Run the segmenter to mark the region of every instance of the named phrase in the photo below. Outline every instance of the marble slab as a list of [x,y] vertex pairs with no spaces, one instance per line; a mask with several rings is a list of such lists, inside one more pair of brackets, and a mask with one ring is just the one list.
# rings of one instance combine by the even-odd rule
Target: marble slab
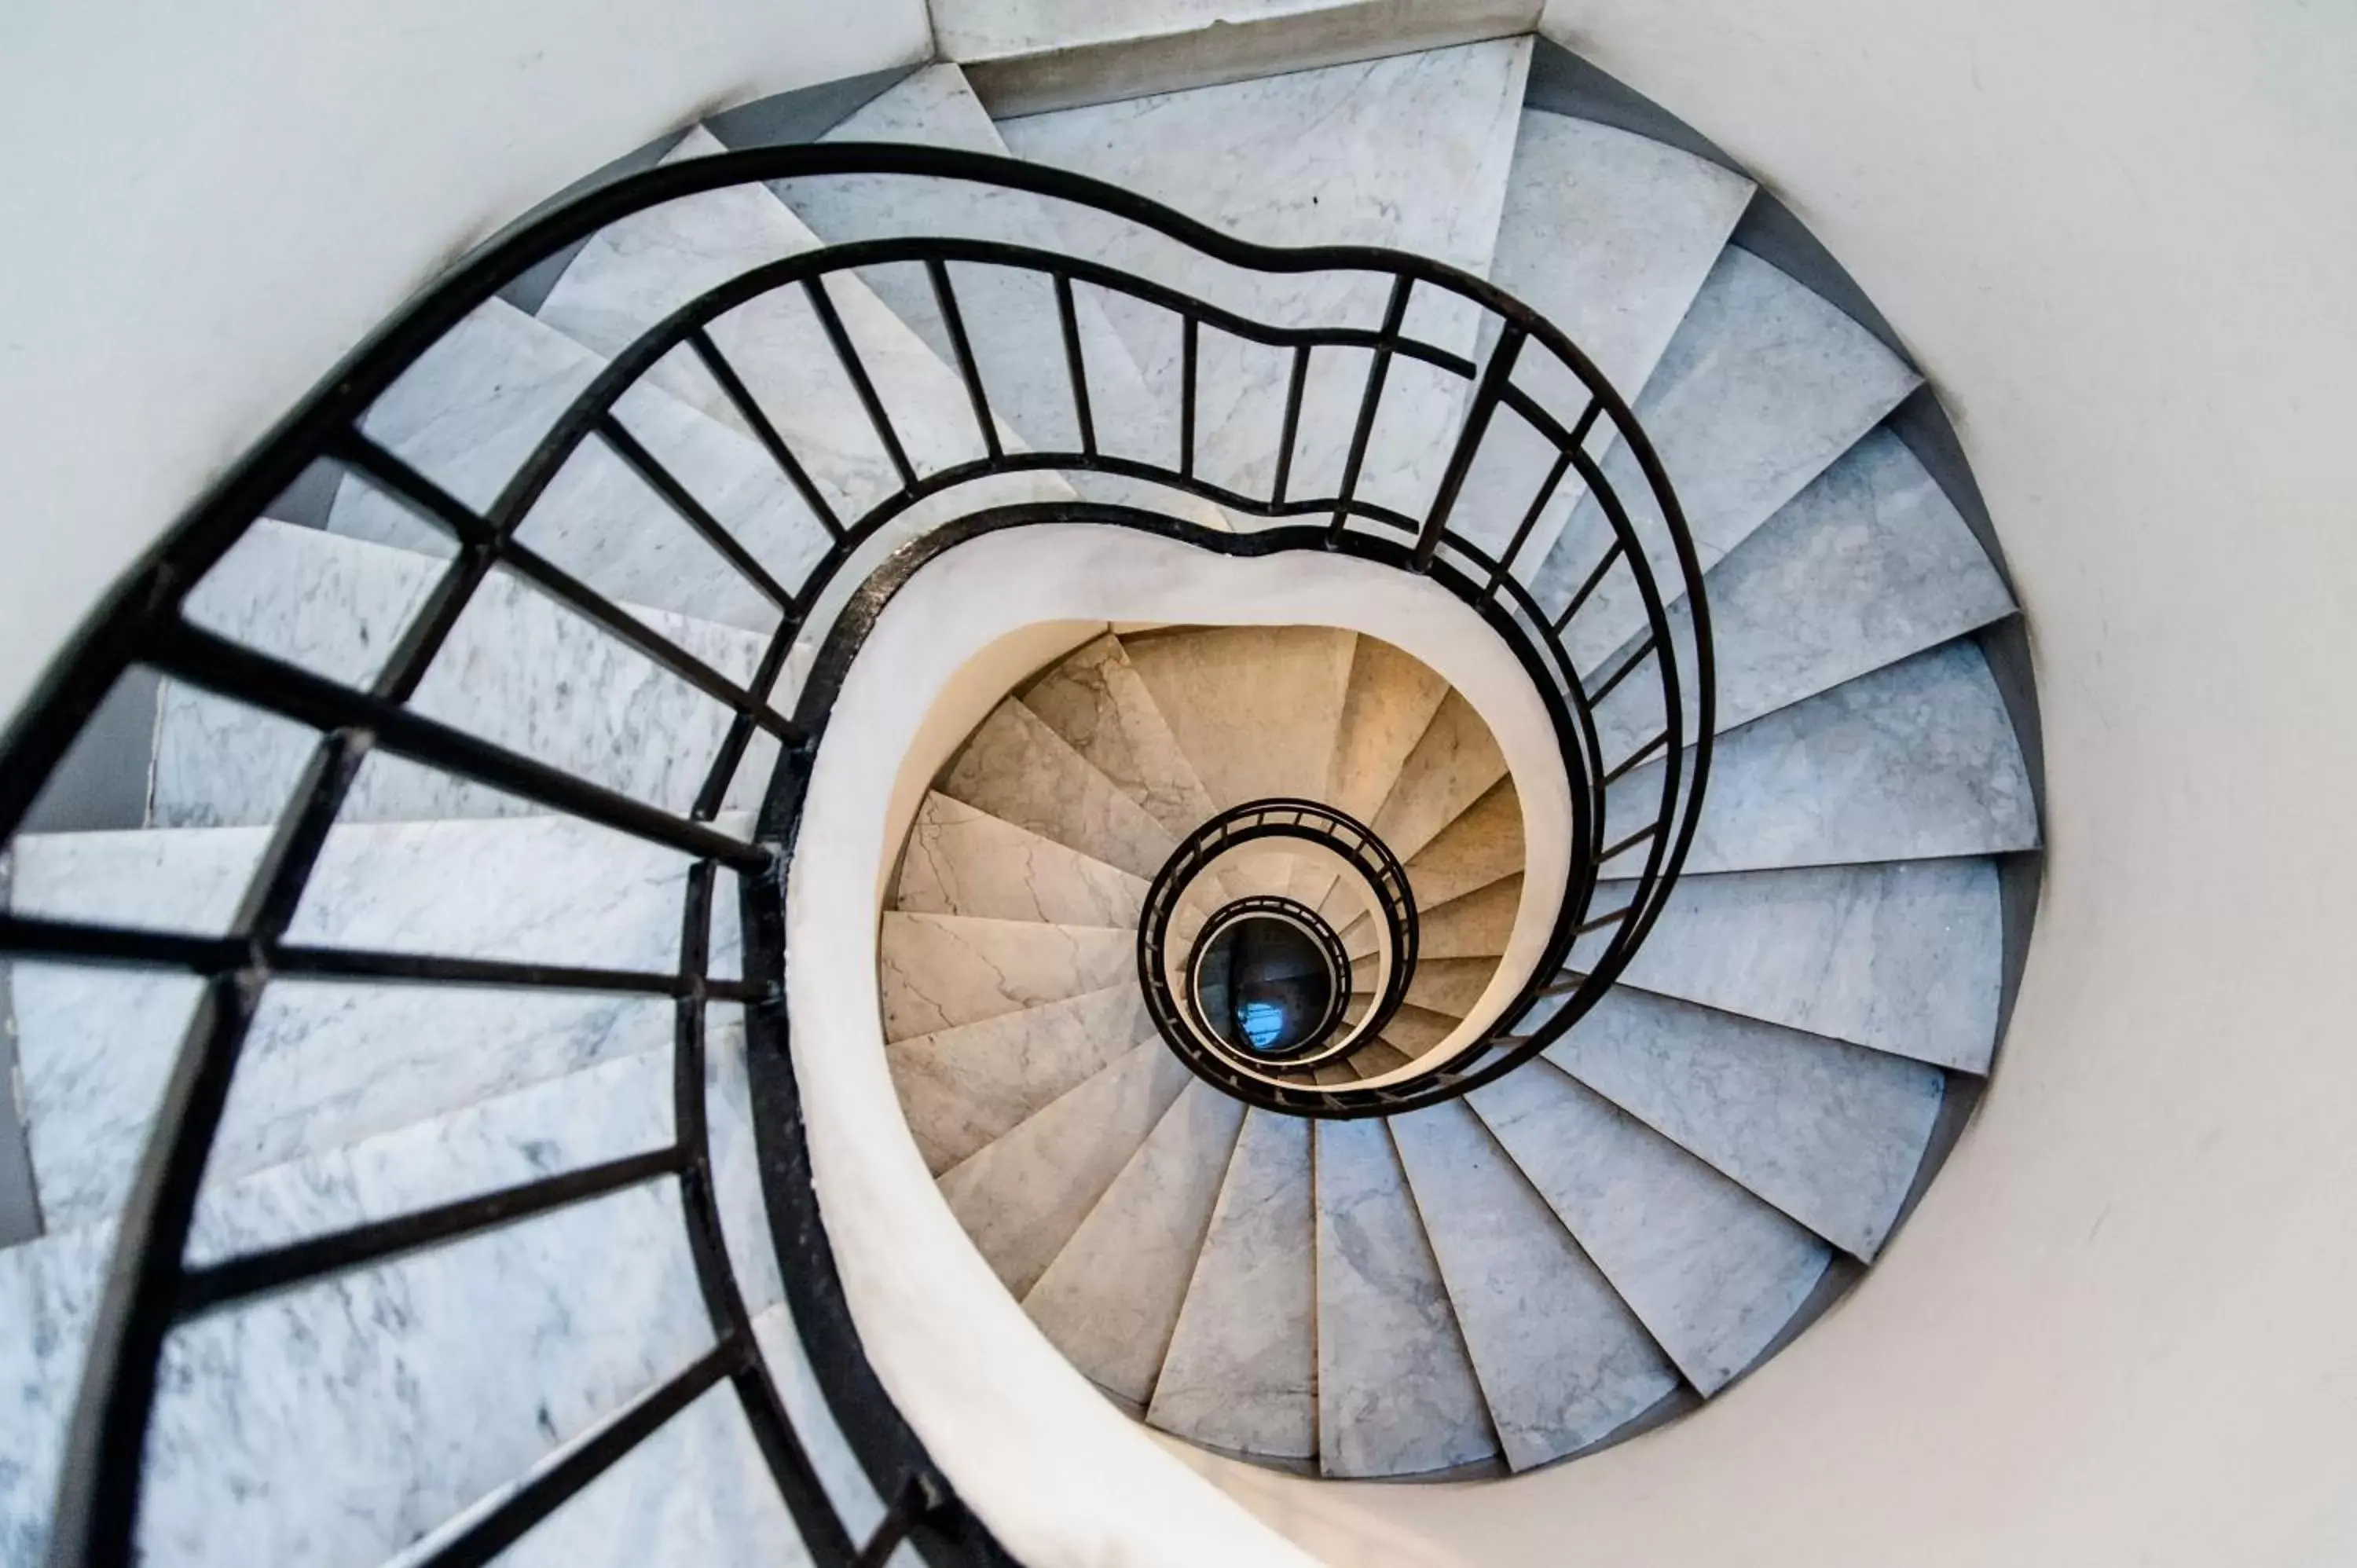
[[[1620,978],[1643,989],[1969,1072],[1986,1072],[1994,1047],[2001,982],[2002,918],[1996,870],[1987,859],[1927,861],[1685,876],[1674,887],[1656,926]],[[1600,885],[1598,901],[1619,908],[1631,884]],[[1589,961],[1601,948],[1598,932],[1573,951],[1575,968]]]
[[706,1008],[705,1109],[715,1204],[728,1260],[747,1312],[759,1316],[783,1300],[784,1289],[763,1189],[749,1077],[748,1047],[741,1004],[713,1004]]
[[1409,1475],[1448,1468],[1495,1455],[1498,1443],[1419,1209],[1383,1122],[1319,1121],[1317,1128],[1318,1433],[1320,1469],[1329,1477],[1358,1477]]
[[1221,809],[1271,796],[1318,797],[1326,786],[1352,660],[1353,633],[1328,627],[1207,627],[1123,639],[1131,663],[1212,801]]
[[[806,1453],[821,1487],[856,1541],[866,1540],[887,1510],[862,1463],[851,1448],[821,1389],[788,1305],[780,1302],[754,1316],[753,1330],[767,1373]],[[905,1546],[888,1560],[894,1568],[922,1568]]]
[[903,855],[895,894],[896,906],[903,911],[1135,929],[1148,886],[1145,880],[934,791],[920,807]]
[[1318,1454],[1315,1243],[1310,1125],[1307,1122],[1254,1109],[1247,1113],[1146,1414],[1149,1425],[1210,1446],[1279,1458],[1308,1458]]
[[38,1568],[45,1563],[61,1460],[90,1334],[114,1241],[114,1225],[110,1221],[47,1235],[0,1251],[0,1414],[8,1434],[7,1461],[0,1464],[0,1562],[11,1568]]
[[[2039,842],[2036,810],[2020,749],[1997,688],[1977,647],[1959,641],[1889,666],[1731,731],[1717,741],[1700,822],[1685,866],[1694,873],[1983,854],[2033,848]],[[1656,758],[1620,780],[1607,795],[1608,820],[1641,823],[1657,809],[1663,762]],[[1641,844],[1603,867],[1606,875],[1631,875],[1642,863]]]
[[1598,1441],[1649,1408],[1677,1386],[1677,1372],[1624,1302],[1470,1109],[1458,1101],[1390,1120],[1388,1124],[1420,1212],[1505,1457],[1516,1470],[1544,1464]]
[[1501,879],[1444,904],[1419,909],[1419,961],[1501,955],[1505,950],[1521,902],[1522,880],[1518,875]]
[[1873,1260],[1913,1178],[1944,1093],[1943,1073],[1924,1064],[1627,988],[1615,988],[1545,1054],[1555,1065],[1832,1242],[1862,1260]]
[[1351,1058],[1350,1065],[1361,1079],[1372,1079],[1391,1072],[1408,1065],[1411,1059],[1404,1053],[1379,1038],[1354,1051]]
[[[604,367],[605,360],[554,328],[496,299],[479,307],[435,345],[377,401],[362,422],[365,432],[464,502],[486,509],[574,399]],[[591,439],[575,452],[524,521],[518,537],[608,596],[763,632],[777,625],[778,610],[600,442]],[[616,403],[618,418],[773,575],[791,588],[802,583],[826,548],[826,534],[770,458],[750,438],[643,381]],[[367,482],[347,476],[328,514],[331,532],[442,555],[451,553],[446,537]]]
[[1429,1011],[1459,1019],[1469,1016],[1495,973],[1499,963],[1494,957],[1442,958],[1421,955],[1405,993],[1408,1003]]
[[1382,1040],[1413,1059],[1437,1044],[1455,1029],[1460,1019],[1406,1004],[1403,1005],[1383,1027]]
[[1237,22],[1301,9],[1302,0],[1155,0],[1155,4],[1108,7],[1081,0],[942,0],[935,17],[936,44],[949,59],[978,59],[1194,28],[1222,22]]
[[1345,814],[1371,825],[1450,689],[1437,672],[1390,644],[1363,634],[1356,639],[1327,788],[1321,797]]
[[[1723,250],[1634,407],[1636,418],[1662,458],[1706,572],[1890,412],[1921,379],[1854,320],[1770,264],[1732,245]],[[1551,612],[1563,608],[1611,536],[1600,504],[1591,496],[1583,499],[1532,581],[1534,594]],[[1615,573],[1571,624],[1566,640],[1582,669],[1589,669],[1642,626],[1641,607],[1625,573]],[[1681,590],[1666,531],[1632,455],[1620,445],[1604,459],[1604,475],[1629,509],[1666,596]]]
[[1371,824],[1396,856],[1409,861],[1506,776],[1507,765],[1496,740],[1484,721],[1461,693],[1451,691],[1443,697],[1427,726],[1405,761],[1390,791]]
[[1711,1395],[1750,1363],[1805,1300],[1833,1256],[1830,1249],[1804,1228],[1543,1060],[1531,1063],[1466,1099],[1692,1387]]
[[939,1175],[1006,1133],[1041,1108],[1114,1061],[1133,1045],[1156,1036],[1137,985],[1131,980],[1084,995],[899,1042],[887,1048],[887,1059],[904,1113],[929,1169]]
[[1524,846],[1520,802],[1511,779],[1504,779],[1434,837],[1405,866],[1418,910],[1448,903],[1509,875],[1519,875],[1523,868]]
[[1028,1292],[1141,1146],[1183,1089],[1198,1080],[1159,1039],[1138,1043],[1109,1067],[1038,1112],[1017,1128],[940,1176],[938,1186],[958,1219],[999,1278],[1018,1299]]
[[[412,710],[548,765],[681,815],[694,806],[734,716],[727,708],[502,569],[485,578],[410,701]],[[407,627],[440,572],[436,563],[411,552],[264,521],[191,594],[189,617],[206,628],[318,673],[361,684]],[[149,821],[159,826],[215,826],[274,822],[317,744],[314,731],[167,679],[159,698]],[[346,800],[343,821],[371,821],[522,814],[535,809],[523,800],[431,768],[378,769]],[[765,648],[759,636],[659,610],[639,610],[636,618],[684,652],[739,683],[750,683]],[[756,767],[740,767],[724,806],[743,811],[758,804],[776,743],[759,736]]]
[[1184,839],[1218,810],[1119,639],[1109,634],[1083,646],[1020,692],[1023,703],[1157,821],[1176,840]]
[[939,786],[941,791],[965,804],[1150,882],[1178,845],[1168,832],[1020,702],[1010,698],[994,710],[956,754]]
[[1023,1299],[1026,1312],[1072,1364],[1097,1384],[1142,1407],[1151,1397],[1205,1239],[1244,1114],[1244,1105],[1202,1081],[1187,1084],[1144,1143]]
[[[1721,732],[2007,616],[2015,607],[2001,580],[1953,504],[1896,435],[1881,428],[1870,433],[1718,564],[1706,580],[1717,688],[1716,725]],[[1622,757],[1664,727],[1663,682],[1650,671],[1623,682],[1597,709],[1598,730],[1606,756]],[[1683,599],[1670,609],[1674,646],[1686,646],[1693,607]],[[1680,669],[1683,697],[1691,714],[1698,687],[1691,660]]]
[[878,952],[881,1002],[887,1041],[897,1041],[1035,1007],[1111,986],[1134,976],[1137,940],[1134,930],[887,911],[882,917]]

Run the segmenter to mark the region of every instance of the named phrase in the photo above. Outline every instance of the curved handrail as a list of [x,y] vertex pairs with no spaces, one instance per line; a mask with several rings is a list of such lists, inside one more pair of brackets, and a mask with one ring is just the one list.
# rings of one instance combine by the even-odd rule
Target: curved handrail
[[1262,1053],[1259,1058],[1279,1068],[1298,1070],[1300,1060],[1328,1043],[1329,1033],[1342,1021],[1350,993],[1350,959],[1332,926],[1304,903],[1282,895],[1265,894],[1240,898],[1219,908],[1204,924],[1184,965],[1186,1010],[1189,1017],[1206,1039],[1225,1044],[1202,1011],[1203,967],[1218,937],[1239,923],[1256,917],[1275,918],[1294,927],[1316,946],[1329,985],[1328,1000],[1317,1021],[1293,1047]]

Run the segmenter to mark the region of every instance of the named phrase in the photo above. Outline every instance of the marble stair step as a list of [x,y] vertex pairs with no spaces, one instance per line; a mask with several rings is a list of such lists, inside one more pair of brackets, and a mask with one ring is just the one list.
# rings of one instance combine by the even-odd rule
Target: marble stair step
[[1853,1256],[1870,1262],[1878,1251],[1914,1177],[1945,1090],[1943,1074],[1925,1064],[1627,988],[1615,988],[1544,1055],[1564,1070]]
[[1137,1042],[1158,1038],[1134,977],[1085,994],[892,1043],[885,1053],[904,1114],[929,1169],[940,1175],[1017,1126],[1036,1112],[1112,1064]]
[[1341,812],[1371,826],[1450,690],[1446,681],[1427,666],[1382,639],[1362,634],[1356,639],[1327,786],[1320,797]]
[[[2002,581],[1955,507],[1900,439],[1886,428],[1869,434],[1718,564],[1707,579],[1717,691],[1716,726],[1722,732],[1998,620],[2015,609]],[[1599,740],[1608,757],[1623,757],[1665,727],[1663,684],[1651,668],[1619,685],[1595,711]],[[1677,646],[1689,633],[1692,607],[1683,599],[1669,611]],[[1691,714],[1697,688],[1691,660],[1680,668],[1684,701]],[[1633,643],[1614,653],[1612,668],[1635,650]]]
[[[1752,182],[1706,159],[1626,131],[1525,106],[1522,113],[1491,277],[1562,329],[1623,399],[1633,401],[1644,387],[1752,197]],[[1454,525],[1495,555],[1513,540],[1555,460],[1555,448],[1510,409],[1500,415],[1460,497]],[[1549,355],[1526,349],[1513,379],[1563,424],[1574,426],[1587,405],[1587,388]],[[1575,475],[1566,477],[1531,527],[1515,559],[1525,575],[1544,560],[1585,489]],[[1590,451],[1600,456],[1609,437],[1591,435]]]
[[1522,879],[1519,874],[1500,879],[1447,902],[1419,910],[1419,960],[1440,961],[1461,958],[1495,958],[1505,953],[1521,902]]
[[[1769,263],[1730,245],[1720,255],[1634,406],[1635,416],[1659,455],[1690,528],[1699,563],[1706,572],[1888,414],[1920,382],[1917,375],[1857,322]],[[1598,501],[1584,497],[1532,579],[1534,593],[1551,614],[1561,610],[1603,553],[1612,534]],[[1592,669],[1643,625],[1642,607],[1625,569],[1612,572],[1567,628],[1566,641],[1580,668]],[[1618,445],[1603,460],[1604,476],[1629,508],[1665,597],[1682,591],[1666,532],[1632,455]]]
[[893,899],[901,911],[1135,929],[1148,886],[1146,881],[933,790],[920,808],[901,865]]
[[1372,1079],[1391,1072],[1407,1065],[1411,1059],[1404,1052],[1378,1038],[1353,1053],[1350,1064],[1360,1079]]
[[1098,1385],[1140,1407],[1152,1398],[1246,1111],[1241,1102],[1201,1081],[1188,1084],[1022,1301],[1027,1313],[1071,1363]]
[[1120,983],[1135,974],[1136,938],[1133,929],[888,911],[882,916],[879,946],[880,989],[886,1039],[890,1043],[1043,1005]]
[[[1998,875],[1989,859],[1956,859],[1682,876],[1652,933],[1620,977],[1628,985],[1967,1072],[1986,1073],[1995,1047],[2003,939]],[[1602,950],[1598,932],[1574,948],[1573,967],[1581,968]],[[1632,884],[1600,884],[1597,898],[1608,908],[1620,906]]]
[[1082,647],[1019,693],[1023,701],[1038,716],[1157,821],[1176,841],[1189,834],[1218,810],[1119,639],[1109,634]]
[[1404,1004],[1384,1025],[1380,1036],[1383,1042],[1412,1058],[1419,1056],[1444,1039],[1462,1021],[1460,1017],[1431,1011],[1410,1004]]
[[1406,758],[1371,825],[1397,857],[1409,862],[1508,775],[1505,759],[1486,723],[1460,693],[1448,692]]
[[1679,1373],[1616,1291],[1470,1108],[1456,1101],[1394,1119],[1388,1122],[1506,1459],[1517,1471],[1555,1460],[1603,1438],[1674,1391]]
[[[452,1111],[472,1101],[668,1044],[673,1025],[670,1000],[613,993],[278,979],[265,992],[240,1060],[207,1175],[214,1183]],[[293,943],[646,971],[677,968],[686,858],[564,817],[346,825],[332,830],[287,938]],[[96,1222],[119,1209],[201,986],[193,976],[25,961],[11,966],[27,1136],[43,1216],[53,1230]],[[16,842],[10,909],[20,914],[209,934],[224,930],[272,830],[252,827],[24,836]],[[735,974],[738,954],[734,886],[724,874],[714,897],[712,973]]]
[[1318,1453],[1318,1401],[1316,1335],[1315,1216],[1310,1122],[1254,1109],[1245,1114],[1146,1413],[1148,1424],[1208,1446],[1277,1458],[1310,1458]]
[[1831,1249],[1806,1229],[1543,1059],[1470,1093],[1466,1100],[1687,1380],[1703,1394],[1712,1394],[1752,1362],[1804,1302],[1833,1257]]
[[1282,796],[1317,798],[1326,783],[1351,664],[1354,633],[1329,628],[1244,626],[1187,629],[1123,639],[1129,660],[1212,801],[1222,810],[1256,799]]
[[1019,1299],[1036,1283],[1188,1084],[1200,1082],[1157,1037],[1141,1042],[1092,1078],[1044,1107],[1017,1127],[941,1176],[937,1184],[961,1224],[1007,1289]]
[[[1485,274],[1499,223],[1530,51],[1526,38],[1443,48],[1001,121],[1000,134],[1015,155],[1104,179],[1246,239],[1267,244],[1357,243],[1401,248]],[[1076,252],[1275,326],[1377,326],[1391,285],[1376,274],[1264,275],[1226,268],[1135,227],[1092,212],[1069,211],[1063,231]],[[1255,499],[1272,495],[1293,356],[1211,331],[1200,339],[1198,472]],[[1431,499],[1466,393],[1463,380],[1402,361],[1388,378],[1359,488],[1363,499],[1419,512]],[[1336,493],[1369,363],[1362,350],[1312,354],[1292,453],[1289,497]],[[1170,313],[1114,297],[1105,306],[1157,395],[1174,399],[1180,377],[1180,335]],[[1452,298],[1419,289],[1406,322],[1425,340],[1466,356],[1476,349],[1477,315]]]
[[[509,573],[495,570],[477,591],[407,705],[414,712],[681,816],[692,809],[734,717],[732,710]],[[263,520],[189,595],[189,619],[226,639],[341,682],[364,688],[424,607],[444,567],[422,553]],[[158,699],[149,812],[153,825],[185,828],[274,822],[317,744],[309,729],[167,679]],[[450,775],[420,768],[372,770],[346,801],[344,821],[381,821],[521,814],[529,804]],[[636,609],[634,619],[726,679],[749,686],[766,642],[751,632],[659,610]],[[777,746],[757,735],[723,804],[731,811],[757,806]]]
[[[2040,837],[2029,777],[2009,716],[1982,652],[1969,642],[1953,642],[1870,673],[1722,736],[1715,747],[1709,786],[1685,870],[1699,873],[1990,854],[2036,847]],[[1609,821],[1648,821],[1658,800],[1663,760],[1656,757],[1620,779],[1607,795]],[[1602,867],[1606,875],[1632,875],[1642,864],[1641,844]]]
[[1383,1121],[1371,1119],[1316,1122],[1318,1449],[1321,1473],[1330,1477],[1376,1477],[1444,1470],[1493,1456],[1499,1452],[1497,1437],[1416,1201]]
[[[558,329],[495,299],[479,307],[437,342],[376,402],[361,424],[365,433],[461,501],[486,510],[567,407],[608,361]],[[778,625],[778,607],[700,537],[604,442],[591,437],[574,453],[521,525],[518,539],[609,598],[765,632]],[[771,459],[751,438],[643,381],[617,402],[617,420],[789,592],[798,587],[827,548],[827,533]],[[447,557],[453,548],[447,536],[370,483],[349,474],[339,483],[328,518],[330,532]]]
[[1469,1015],[1488,987],[1498,967],[1496,959],[1489,957],[1456,958],[1426,958],[1421,955],[1405,993],[1408,1003],[1428,1011],[1461,1018]]
[[1149,882],[1178,846],[1172,835],[1026,705],[1011,698],[1000,703],[963,746],[938,788],[951,798]]
[[1503,779],[1441,831],[1408,862],[1405,868],[1418,911],[1445,905],[1523,871],[1524,845],[1519,800],[1511,779]]

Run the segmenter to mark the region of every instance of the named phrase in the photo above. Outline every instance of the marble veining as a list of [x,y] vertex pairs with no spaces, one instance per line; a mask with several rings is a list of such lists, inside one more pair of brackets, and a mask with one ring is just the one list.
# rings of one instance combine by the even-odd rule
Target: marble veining
[[1438,1470],[1491,1456],[1498,1451],[1488,1412],[1419,1211],[1383,1121],[1317,1122],[1318,1382],[1320,1469],[1328,1477],[1388,1476]]
[[1676,1371],[1612,1287],[1470,1110],[1458,1101],[1389,1120],[1392,1133],[1506,1458],[1516,1470],[1544,1463],[1598,1440],[1652,1405],[1677,1385]]
[[[1991,854],[2035,847],[2039,841],[2036,811],[2017,737],[1984,656],[1973,644],[1944,645],[1765,716],[1719,738],[1702,815],[1685,868],[1695,873]],[[1609,821],[1643,822],[1659,798],[1662,762],[1658,757],[1620,780],[1607,796]],[[1603,868],[1608,875],[1632,875],[1642,860],[1641,844]]]
[[86,1355],[88,1337],[116,1235],[109,1221],[49,1234],[0,1251],[0,1418],[8,1434],[6,1459],[0,1462],[0,1562],[11,1568],[34,1568],[44,1563],[67,1431]]
[[1149,1424],[1209,1445],[1275,1457],[1307,1458],[1318,1454],[1315,1240],[1310,1123],[1254,1109],[1245,1116],[1147,1413]]
[[1015,1127],[1030,1114],[1117,1059],[1128,1047],[1155,1035],[1135,981],[1132,979],[1082,996],[895,1043],[887,1048],[887,1058],[907,1122],[930,1170],[940,1174]]
[[962,746],[940,785],[942,793],[1150,882],[1178,844],[1169,832],[1020,702],[1010,698],[997,706]]
[[1153,4],[1110,8],[1083,0],[942,0],[934,16],[937,45],[946,57],[962,59],[975,59],[1202,27],[1222,22],[1236,22],[1300,9],[1304,0],[1153,0]]
[[1243,627],[1201,628],[1124,639],[1129,660],[1210,797],[1222,810],[1252,800],[1279,796],[1317,797],[1326,784],[1351,662],[1354,634],[1329,627]]
[[1545,1054],[1555,1064],[1846,1251],[1871,1262],[1915,1174],[1943,1094],[1943,1073],[1924,1064],[1641,992],[1615,988]]
[[1390,644],[1363,634],[1356,639],[1327,788],[1322,797],[1343,813],[1372,825],[1418,741],[1425,736],[1449,688],[1439,673]]
[[1418,909],[1448,902],[1523,869],[1524,843],[1520,801],[1510,777],[1502,779],[1426,844],[1405,866]]
[[934,791],[920,807],[903,855],[894,902],[903,911],[1135,929],[1148,886],[1145,880]]
[[881,1000],[887,1041],[896,1041],[1038,1006],[1113,985],[1134,973],[1137,941],[1133,930],[889,911],[883,915],[878,953]]
[[1801,1305],[1832,1258],[1831,1250],[1805,1229],[1562,1072],[1538,1061],[1472,1093],[1466,1100],[1694,1388],[1710,1395],[1749,1365]]
[[1119,639],[1109,634],[1084,645],[1020,693],[1024,703],[1177,839],[1183,839],[1217,810]]
[[[1986,1072],[1995,1043],[2003,940],[1997,871],[1990,860],[1965,859],[1695,875],[1680,879],[1650,938],[1623,972],[1622,981],[1647,990],[1970,1072]],[[1629,884],[1603,884],[1597,897],[1608,908],[1624,903]],[[1575,966],[1591,961],[1601,945],[1593,936],[1573,952]]]
[[1202,1081],[1189,1083],[1023,1300],[1025,1310],[1068,1359],[1099,1385],[1142,1406],[1150,1397],[1175,1328],[1244,1114],[1243,1104]]
[[1402,767],[1389,794],[1371,824],[1397,856],[1409,861],[1507,775],[1507,764],[1492,733],[1463,694],[1452,691],[1446,694]]
[[939,1187],[966,1232],[1009,1291],[1018,1298],[1029,1291],[1188,1084],[1199,1081],[1159,1039],[1149,1039],[939,1177]]

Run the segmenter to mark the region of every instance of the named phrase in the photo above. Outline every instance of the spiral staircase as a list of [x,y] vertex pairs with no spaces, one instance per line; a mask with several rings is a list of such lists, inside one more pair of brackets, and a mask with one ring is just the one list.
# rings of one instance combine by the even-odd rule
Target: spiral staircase
[[[359,350],[181,522],[66,652],[0,754],[8,993],[40,1232],[0,1254],[0,1358],[15,1436],[0,1477],[0,1562],[1003,1562],[1006,1552],[887,1393],[834,1262],[812,1061],[869,1049],[795,1015],[796,854],[834,829],[809,803],[866,643],[916,584],[984,544],[1101,534],[1222,559],[1266,590],[1229,618],[1077,613],[909,779],[871,905],[825,913],[872,940],[873,1040],[940,1198],[1045,1338],[1125,1412],[1217,1454],[1329,1477],[1482,1477],[1562,1461],[1694,1411],[1786,1343],[1865,1273],[1945,1154],[1993,1061],[2036,875],[2035,717],[2014,607],[1946,421],[1871,307],[1787,214],[1701,140],[1555,46],[1523,35],[993,118],[957,66],[715,116],[554,205],[466,261]],[[137,736],[138,821],[59,829]],[[1351,591],[1342,568],[1403,580],[1458,617],[1448,635]],[[1459,676],[1448,640],[1482,643],[1521,689]]]

